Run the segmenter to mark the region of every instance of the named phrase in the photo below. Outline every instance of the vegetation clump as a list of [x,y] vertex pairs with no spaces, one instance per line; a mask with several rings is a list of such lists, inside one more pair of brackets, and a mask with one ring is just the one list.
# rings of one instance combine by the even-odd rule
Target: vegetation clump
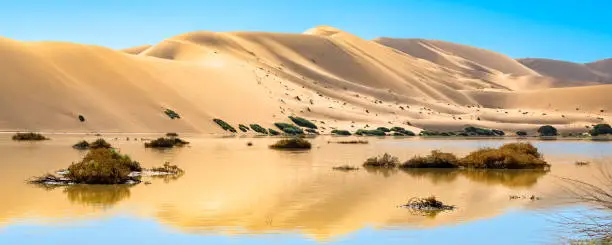
[[369,158],[365,161],[363,165],[364,167],[381,168],[394,168],[398,166],[399,162],[398,158],[391,155],[387,153],[385,153],[381,156],[373,157]]
[[184,172],[184,170],[180,168],[176,165],[172,165],[168,162],[165,162],[162,167],[155,167],[150,169],[150,171],[167,174],[175,174],[173,175],[183,174]]
[[166,136],[169,137],[178,137],[179,136],[178,133],[172,132],[166,133]]
[[74,149],[83,150],[89,149],[90,145],[87,141],[83,140],[77,143],[72,146]]
[[220,119],[215,118],[215,119],[212,120],[223,129],[223,130],[233,132],[231,133],[235,133],[237,132],[235,128],[226,122]]
[[139,163],[135,161],[131,160],[129,156],[120,154],[112,149],[102,148],[90,150],[82,161],[72,164],[68,169],[65,177],[76,183],[91,184],[122,184],[127,183],[130,181],[139,181],[129,175],[133,171],[143,171]]
[[457,135],[453,132],[445,132],[433,131],[427,130],[423,130],[418,134],[421,136],[454,136]]
[[299,126],[313,129],[317,129],[318,128],[315,124],[308,120],[304,118],[299,117],[289,116],[289,118],[291,121]]
[[337,166],[332,168],[333,170],[342,171],[354,171],[359,170],[359,168],[354,166],[348,165],[340,165],[342,166]]
[[520,130],[522,131],[517,131],[515,134],[518,136],[526,136],[529,134],[525,131],[524,131]]
[[550,125],[546,125],[540,127],[537,132],[541,135],[539,136],[557,136],[558,134],[557,129],[554,127]]
[[455,209],[455,206],[447,205],[442,202],[437,200],[435,196],[432,196],[424,198],[412,198],[405,204],[401,206],[407,208],[417,211],[424,212],[423,214],[430,215],[434,215],[442,211],[446,211]]
[[288,123],[287,123],[278,122],[274,124],[275,126],[285,133],[291,135],[297,135],[304,134],[304,131],[301,129],[300,128]]
[[157,139],[150,142],[145,143],[145,147],[148,148],[172,148],[176,146],[180,147],[190,143],[179,138],[173,137],[168,138],[164,137],[162,137]]
[[78,118],[80,122],[85,122],[85,117],[83,115],[79,115]]
[[433,150],[430,155],[424,157],[420,156],[416,156],[407,161],[399,166],[401,168],[459,168],[459,160],[454,154],[450,153],[445,153],[438,150]]
[[360,129],[355,132],[356,135],[365,136],[386,136],[386,133],[382,131],[378,130],[372,130]]
[[30,132],[28,133],[17,133],[12,136],[12,140],[19,141],[37,141],[48,140],[50,139],[46,137],[39,133],[36,133]]
[[246,132],[250,130],[249,127],[246,126],[242,124],[239,124],[239,128],[242,132]]
[[393,136],[415,136],[417,135],[413,132],[409,130],[407,130],[402,127],[394,127],[390,129],[390,131],[394,132]]
[[375,130],[377,130],[387,133],[392,131],[388,128],[384,127],[379,127]]
[[469,136],[502,136],[506,134],[504,132],[500,130],[480,128],[476,127],[470,126],[465,128],[464,127],[464,132]]
[[492,148],[484,148],[471,153],[459,161],[459,164],[464,167],[471,168],[504,169],[546,169],[551,166],[543,160],[542,156],[538,151],[538,149],[529,143],[508,143],[496,149]]
[[346,136],[350,136],[352,134],[347,130],[339,130],[335,129],[331,131],[331,134],[336,135]]
[[612,134],[612,127],[608,124],[598,124],[594,126],[589,133],[593,136],[605,135]]
[[179,119],[181,118],[180,115],[173,110],[169,109],[167,109],[163,112],[171,119]]
[[311,143],[308,141],[304,139],[300,138],[292,138],[290,139],[283,139],[278,141],[274,144],[269,146],[271,147],[269,148],[276,149],[311,149]]
[[327,143],[347,144],[368,144],[369,142],[365,140],[348,140],[346,141],[330,141]]
[[111,144],[105,141],[105,140],[101,138],[96,140],[90,144],[89,143],[89,148],[92,149],[97,149],[104,148],[108,149],[112,148]]
[[268,130],[270,135],[275,136],[280,135],[280,132],[276,130],[269,128]]
[[257,124],[251,124],[249,125],[252,130],[256,132],[262,134],[266,134],[267,136],[268,132],[268,131],[264,128]]
[[590,165],[590,162],[586,161],[579,161],[575,162],[575,165],[578,166],[586,166]]

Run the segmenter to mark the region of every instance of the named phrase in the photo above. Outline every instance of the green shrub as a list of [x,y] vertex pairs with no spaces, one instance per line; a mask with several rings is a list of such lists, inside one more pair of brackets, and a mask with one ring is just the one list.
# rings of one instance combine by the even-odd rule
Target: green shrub
[[174,137],[170,138],[162,138],[164,137],[156,139],[150,142],[145,143],[145,147],[148,148],[172,148],[176,146],[181,147],[179,146],[183,146],[190,143],[179,138]]
[[445,153],[437,150],[433,150],[430,155],[424,157],[416,156],[407,161],[399,166],[401,168],[458,168],[459,160],[454,154],[450,153]]
[[360,129],[355,132],[356,135],[365,136],[386,136],[385,132],[378,130],[372,130]]
[[224,121],[220,119],[213,119],[213,121],[223,129],[223,130],[233,132],[231,133],[235,133],[237,132],[236,129],[229,124]]
[[250,130],[248,127],[242,124],[239,124],[239,128],[242,132],[246,132]]
[[83,115],[79,115],[78,118],[80,122],[85,122],[85,119]]
[[596,124],[590,132],[591,135],[594,136],[603,135],[612,134],[612,127],[608,124]]
[[540,127],[537,132],[541,135],[539,136],[557,136],[558,134],[557,129],[554,127],[550,125],[546,125]]
[[37,141],[48,140],[50,139],[46,137],[41,134],[37,133],[30,132],[28,133],[16,133],[16,134],[12,136],[12,140],[19,141]]
[[299,126],[313,129],[317,129],[318,128],[315,124],[308,120],[300,117],[297,117],[289,116],[290,120]]
[[399,127],[395,126],[397,127],[393,127],[389,130],[392,131],[398,132],[405,131],[405,128],[401,127]]
[[266,134],[267,136],[268,132],[265,128],[264,128],[257,124],[250,124],[250,128],[254,131],[261,134]]
[[331,131],[331,133],[335,135],[349,136],[352,134],[347,130],[335,130],[337,129]]
[[536,147],[535,147],[529,143],[508,143],[496,149],[492,148],[486,148],[478,150],[467,155],[467,156],[460,160],[460,165],[470,168],[508,169],[545,169],[551,167],[542,158]]
[[310,149],[312,144],[308,141],[301,138],[292,138],[290,139],[283,139],[270,146],[270,148],[275,149]]
[[529,134],[525,131],[517,131],[516,134],[518,136],[526,136]]
[[84,150],[88,149],[90,145],[87,141],[83,140],[79,142],[72,146],[75,149]]
[[368,158],[364,163],[363,165],[364,167],[379,168],[394,168],[398,166],[399,162],[398,158],[391,155],[387,153],[385,153],[381,156]]
[[469,136],[502,136],[506,134],[504,132],[500,130],[480,128],[476,127],[470,126],[465,128],[464,127],[464,132]]
[[270,135],[275,136],[280,135],[280,132],[270,128],[268,130]]
[[276,122],[274,125],[285,133],[287,134],[294,135],[304,134],[304,131],[301,129],[291,124],[287,123]]
[[179,119],[181,118],[179,114],[174,111],[170,109],[167,109],[163,112],[171,119]]
[[385,127],[379,127],[375,130],[378,130],[386,133],[391,132],[391,130]]
[[72,164],[68,169],[68,173],[64,176],[77,183],[90,184],[120,184],[125,183],[129,180],[133,180],[133,178],[128,175],[133,171],[143,171],[139,163],[131,160],[129,156],[120,154],[111,149],[103,148],[98,149],[93,149],[89,151],[82,161]]
[[409,130],[407,130],[401,127],[394,127],[389,130],[395,133],[392,134],[395,136],[415,136],[417,135],[413,132]]
[[110,144],[104,140],[105,139],[100,138],[90,144],[89,147],[91,149],[107,148],[112,148],[111,144]]

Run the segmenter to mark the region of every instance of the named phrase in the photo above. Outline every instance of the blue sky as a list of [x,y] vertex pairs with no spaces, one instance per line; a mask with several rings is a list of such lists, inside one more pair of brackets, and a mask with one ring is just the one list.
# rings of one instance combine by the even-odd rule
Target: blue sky
[[612,0],[496,0],[326,0],[243,0],[209,1],[201,0],[33,0],[0,1],[0,36],[21,40],[56,40],[101,45],[113,48],[123,48],[145,44],[152,44],[181,33],[199,30],[222,31],[265,31],[298,33],[318,25],[331,25],[367,39],[383,36],[394,37],[436,39],[466,44],[501,52],[515,58],[534,57],[558,59],[579,62],[587,62],[612,57]]

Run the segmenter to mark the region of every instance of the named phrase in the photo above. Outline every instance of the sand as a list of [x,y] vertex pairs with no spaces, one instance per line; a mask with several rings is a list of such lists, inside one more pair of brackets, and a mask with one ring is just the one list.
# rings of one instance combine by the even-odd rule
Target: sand
[[612,83],[612,60],[609,59],[585,64],[563,61],[547,59],[527,58],[525,59],[519,59],[518,61],[543,75],[559,79],[574,81],[585,82]]
[[[256,123],[272,128],[274,122],[289,122],[287,116],[296,115],[316,121],[324,134],[335,128],[353,130],[365,127],[402,126],[417,132],[422,129],[455,130],[469,125],[511,130],[523,129],[533,130],[546,122],[554,123],[563,131],[583,130],[585,124],[608,121],[612,98],[604,95],[612,89],[612,85],[593,86],[597,81],[579,82],[547,77],[501,54],[481,49],[438,41],[410,41],[407,49],[380,41],[387,39],[366,40],[333,27],[321,26],[309,30],[302,34],[243,32],[218,33],[205,31],[188,33],[167,39],[155,45],[116,50],[103,47],[60,42],[22,42],[0,37],[0,82],[0,131],[91,132],[155,133],[159,132],[224,133],[211,120],[218,117],[233,125]],[[172,120],[162,112],[167,108],[177,111],[182,118]],[[83,115],[87,121],[80,122],[77,115]]]

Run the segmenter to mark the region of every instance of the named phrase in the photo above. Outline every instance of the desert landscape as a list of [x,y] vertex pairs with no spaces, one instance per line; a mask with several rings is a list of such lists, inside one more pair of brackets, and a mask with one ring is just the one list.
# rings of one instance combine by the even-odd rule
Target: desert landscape
[[[497,52],[436,40],[380,38],[366,40],[333,27],[319,26],[297,34],[253,32],[193,32],[171,37],[158,43],[121,50],[64,42],[22,42],[4,38],[0,39],[2,94],[0,98],[0,130],[5,131],[40,131],[54,133],[151,133],[178,132],[213,134],[225,133],[212,120],[217,117],[233,125],[255,123],[271,129],[276,122],[289,122],[288,116],[303,117],[321,124],[320,133],[329,133],[334,129],[354,130],[368,128],[401,126],[416,132],[423,130],[452,131],[471,126],[504,130],[511,133],[521,129],[533,133],[542,125],[553,125],[562,133],[584,133],[593,125],[609,122],[612,99],[607,94],[611,93],[612,59],[583,64],[541,59],[513,59]],[[163,113],[167,108],[181,115],[179,120],[173,120]],[[85,118],[84,123],[77,119],[80,114]]]

